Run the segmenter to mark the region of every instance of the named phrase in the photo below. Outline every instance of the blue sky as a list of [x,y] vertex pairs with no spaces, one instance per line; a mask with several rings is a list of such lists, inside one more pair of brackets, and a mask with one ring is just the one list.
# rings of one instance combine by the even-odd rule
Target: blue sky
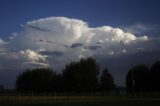
[[160,8],[159,6],[160,2],[159,0],[1,0],[0,3],[0,17],[1,15],[0,22],[0,36],[7,38],[11,33],[16,32],[22,30],[20,25],[32,20],[53,16],[64,16],[66,17],[80,19],[89,23],[90,26],[98,26],[109,25],[115,27],[124,26],[128,26],[136,23],[153,24],[160,24],[160,16],[159,12]]
[[61,73],[66,64],[72,61],[77,61],[81,58],[92,57],[101,65],[101,69],[107,67],[118,85],[124,86],[125,75],[129,69],[135,65],[144,63],[149,66],[160,58],[160,15],[159,13],[160,9],[160,0],[0,0],[0,84],[3,84],[7,87],[14,87],[15,80],[17,75],[27,68],[44,67],[50,67],[56,70],[57,73]]

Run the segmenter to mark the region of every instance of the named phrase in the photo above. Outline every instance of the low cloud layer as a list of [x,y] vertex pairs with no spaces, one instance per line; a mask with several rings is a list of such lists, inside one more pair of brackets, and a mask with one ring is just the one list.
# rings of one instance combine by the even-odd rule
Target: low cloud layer
[[[146,36],[137,36],[131,33],[126,32],[119,28],[114,28],[110,26],[104,26],[91,28],[86,22],[76,19],[72,19],[64,17],[48,17],[50,18],[45,18],[32,21],[26,23],[26,25],[21,25],[24,29],[23,31],[15,33],[11,36],[9,42],[8,40],[6,44],[1,38],[0,41],[0,70],[7,70],[6,73],[9,73],[8,70],[13,71],[17,71],[14,73],[19,73],[23,69],[27,67],[51,67],[56,70],[60,73],[66,64],[72,61],[76,61],[80,59],[80,58],[91,57],[95,58],[98,62],[102,64],[102,68],[106,67],[110,67],[111,74],[113,73],[117,83],[124,84],[124,81],[118,82],[119,78],[124,78],[125,74],[127,70],[124,71],[125,68],[118,69],[112,68],[119,64],[115,62],[111,61],[106,61],[118,58],[117,59],[121,60],[125,57],[132,56],[139,53],[146,52],[152,52],[159,51],[159,39],[153,39]],[[127,68],[131,65],[126,62],[122,65]],[[133,60],[128,60],[125,58],[127,62]]]

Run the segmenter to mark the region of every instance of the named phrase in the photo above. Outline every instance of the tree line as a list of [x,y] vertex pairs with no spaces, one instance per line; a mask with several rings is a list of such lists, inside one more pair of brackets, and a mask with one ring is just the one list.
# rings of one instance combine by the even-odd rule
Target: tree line
[[152,68],[150,68],[143,64],[142,65],[138,65],[134,67],[129,70],[126,76],[126,83],[127,91],[130,93],[148,92],[159,92],[160,90],[160,61],[158,61],[154,63],[151,67]]
[[[33,93],[54,92],[60,93],[62,92],[67,93],[81,93],[102,92],[107,92],[114,91],[116,90],[116,86],[114,82],[114,80],[112,76],[109,72],[107,68],[105,68],[100,74],[100,70],[99,65],[93,58],[89,58],[83,59],[83,58],[76,62],[72,62],[69,64],[67,64],[61,74],[57,74],[53,69],[47,68],[28,69],[24,71],[24,72],[17,76],[16,85],[16,90],[20,92],[27,93]],[[151,68],[149,68],[145,65],[138,65],[130,69],[126,75],[126,89],[128,93],[145,92],[147,92],[160,91],[160,83],[159,85],[160,79],[160,62],[157,61],[157,62],[153,64]]]
[[86,59],[80,59],[80,61],[76,62],[70,62],[72,63],[66,65],[62,73],[63,74],[57,74],[54,70],[47,68],[43,68],[31,69],[33,70],[28,69],[18,76],[17,75],[16,85],[16,89],[21,92],[28,93],[35,92],[33,93],[52,92],[59,92],[78,93],[85,93],[101,91],[110,91],[114,90],[115,86],[114,81],[112,75],[108,72],[107,68],[103,70],[103,72],[100,76],[99,64],[97,64],[95,60],[92,58],[88,58]]

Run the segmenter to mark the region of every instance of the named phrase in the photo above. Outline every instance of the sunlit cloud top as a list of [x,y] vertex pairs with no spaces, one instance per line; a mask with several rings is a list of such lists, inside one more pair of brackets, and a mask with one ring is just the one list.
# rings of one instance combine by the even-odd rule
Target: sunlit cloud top
[[24,30],[19,32],[15,32],[6,43],[0,38],[0,50],[3,51],[3,55],[1,52],[0,58],[4,60],[0,62],[1,64],[0,69],[5,69],[6,65],[7,64],[11,65],[6,68],[9,70],[8,68],[17,70],[21,70],[28,67],[51,67],[59,72],[61,72],[65,65],[70,62],[79,60],[80,58],[91,57],[95,58],[98,62],[102,62],[101,60],[107,59],[124,56],[127,56],[138,53],[157,50],[158,48],[157,44],[145,35],[140,36],[136,36],[135,34],[125,31],[120,28],[115,28],[108,26],[90,27],[87,22],[77,19],[73,19],[65,17],[47,17],[49,18],[44,18],[27,22],[26,24],[22,26]]

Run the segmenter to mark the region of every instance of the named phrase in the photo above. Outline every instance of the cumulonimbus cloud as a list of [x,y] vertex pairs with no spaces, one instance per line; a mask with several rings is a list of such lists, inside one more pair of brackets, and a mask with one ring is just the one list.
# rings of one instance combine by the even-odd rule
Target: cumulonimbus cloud
[[[102,57],[106,59],[118,56],[127,55],[133,54],[138,52],[150,50],[155,49],[151,46],[155,44],[150,43],[150,39],[146,36],[137,36],[131,33],[126,32],[119,28],[114,28],[110,26],[92,27],[89,26],[88,23],[81,20],[68,18],[64,17],[47,17],[49,18],[44,18],[28,22],[23,26],[24,30],[13,34],[7,44],[5,44],[5,48],[7,48],[7,52],[6,55],[12,54],[16,55],[14,61],[18,61],[23,65],[21,66],[28,64],[27,67],[34,65],[39,66],[47,66],[52,67],[58,70],[62,70],[65,64],[70,62],[79,60],[81,58],[88,57],[92,56],[100,60]],[[3,42],[4,45],[4,41],[0,39],[0,46]]]
[[[126,32],[125,32],[121,29],[108,26],[97,27],[93,28],[89,27],[87,23],[81,20],[75,19],[71,19],[64,17],[51,17],[47,18],[31,21],[24,25],[25,31],[18,33],[18,36],[14,37],[15,38],[10,41],[10,46],[13,48],[17,49],[22,50],[30,49],[36,51],[40,50],[53,51],[57,51],[67,53],[69,52],[77,46],[81,47],[82,48],[77,51],[81,52],[85,52],[87,53],[85,54],[90,54],[86,52],[90,52],[89,50],[106,49],[110,52],[113,46],[120,45],[118,44],[124,45],[128,45],[134,43],[146,41],[148,40],[148,37],[146,36],[137,37],[133,34]],[[80,45],[74,45],[76,44],[82,44]],[[82,54],[77,54],[80,55]]]

